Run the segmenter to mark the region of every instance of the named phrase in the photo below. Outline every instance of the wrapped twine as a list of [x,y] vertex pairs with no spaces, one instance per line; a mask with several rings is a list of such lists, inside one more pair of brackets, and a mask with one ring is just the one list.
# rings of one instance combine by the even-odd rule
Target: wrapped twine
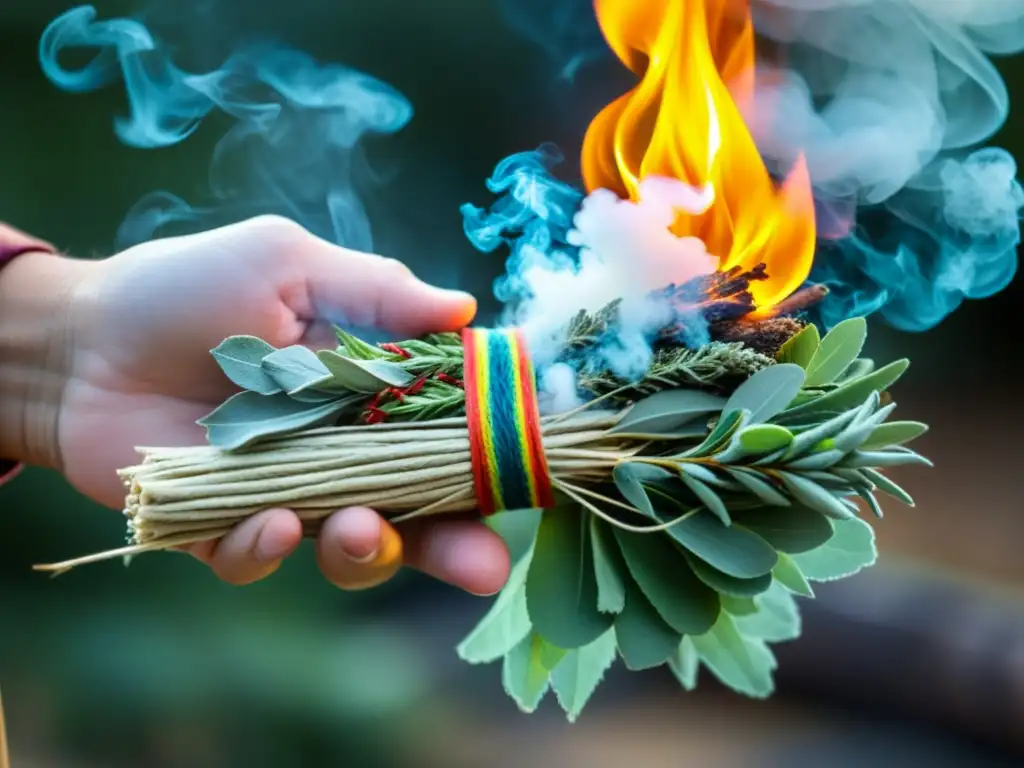
[[210,446],[177,448],[141,447],[142,463],[118,471],[127,489],[125,510],[131,541],[124,547],[40,568],[60,573],[78,565],[185,545],[223,536],[245,518],[274,506],[294,509],[309,536],[315,534],[323,519],[342,507],[370,506],[395,523],[421,517],[479,510],[484,516],[506,509],[553,507],[556,490],[577,500],[592,493],[586,486],[610,481],[615,465],[639,452],[645,440],[610,432],[625,412],[583,409],[541,418],[537,406],[535,374],[521,335],[515,330],[486,331],[467,328],[463,335],[466,383],[466,416],[421,422],[320,428],[268,439],[240,452],[226,452]]

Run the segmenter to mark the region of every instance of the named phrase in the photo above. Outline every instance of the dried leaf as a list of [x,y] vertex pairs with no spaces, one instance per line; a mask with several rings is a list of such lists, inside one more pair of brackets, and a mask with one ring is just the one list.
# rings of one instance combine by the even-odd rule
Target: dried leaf
[[831,383],[847,370],[858,357],[863,348],[867,335],[867,322],[862,316],[842,321],[826,334],[808,367],[805,386],[812,387]]
[[581,648],[568,652],[565,657],[550,674],[551,685],[561,706],[567,715],[569,722],[575,722],[584,707],[616,658],[616,643],[614,631],[610,630],[595,641]]
[[779,363],[789,363],[797,365],[807,370],[819,347],[821,339],[818,329],[812,322],[787,341],[780,349],[776,357]]
[[654,434],[662,434],[675,431],[688,425],[696,418],[719,413],[726,402],[724,398],[696,389],[677,388],[659,392],[640,401],[630,409],[620,422],[611,430],[611,434],[640,432]]
[[664,664],[677,649],[682,639],[681,633],[670,627],[646,597],[638,585],[631,580],[628,585],[624,610],[616,617],[614,629],[618,650],[628,669],[635,671],[653,668]]
[[262,359],[275,351],[275,347],[257,337],[242,335],[227,338],[211,351],[211,354],[229,380],[244,390],[267,396],[279,393],[283,390],[261,367]]
[[745,410],[751,411],[746,423],[755,424],[768,421],[781,412],[793,401],[803,385],[805,376],[804,370],[799,365],[787,364],[777,364],[756,373],[737,388],[723,408],[723,412],[728,412]]

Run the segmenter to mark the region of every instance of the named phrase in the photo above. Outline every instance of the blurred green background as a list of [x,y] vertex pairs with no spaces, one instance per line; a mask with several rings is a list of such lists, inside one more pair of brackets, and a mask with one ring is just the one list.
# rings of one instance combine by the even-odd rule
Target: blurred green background
[[[1013,373],[1023,292],[1019,281],[995,299],[966,305],[934,331],[915,337],[875,327],[871,344],[876,358],[910,355],[915,364],[898,393],[904,415],[934,425],[920,447],[938,466],[900,479],[918,498],[917,510],[895,509],[877,528],[885,565],[821,593],[806,609],[806,637],[781,649],[780,696],[757,704],[722,693],[706,675],[698,694],[684,695],[661,673],[611,675],[577,726],[567,726],[552,701],[533,717],[520,715],[502,693],[498,667],[467,668],[452,649],[487,605],[411,574],[372,594],[342,595],[321,581],[306,550],[265,583],[239,590],[221,585],[190,557],[171,554],[142,557],[126,571],[117,564],[95,565],[53,581],[30,571],[31,565],[114,546],[124,537],[121,516],[85,502],[50,473],[31,471],[0,491],[0,670],[15,768],[109,766],[504,766],[847,765],[1019,765],[1024,752],[1024,620],[1018,600],[1024,578],[1019,384]],[[165,3],[153,29],[217,60],[244,31],[272,34],[322,59],[342,62],[388,81],[412,100],[417,113],[407,130],[371,148],[395,175],[368,197],[378,251],[403,259],[425,277],[488,297],[502,259],[476,254],[462,236],[458,205],[489,200],[482,184],[499,158],[550,140],[573,152],[595,107],[621,91],[618,68],[595,66],[573,84],[554,81],[552,63],[504,23],[493,0],[187,1]],[[47,22],[73,4],[54,0],[1,0],[0,10],[0,218],[86,258],[107,255],[123,215],[141,195],[159,187],[201,201],[212,147],[227,125],[214,118],[181,146],[153,152],[128,149],[116,141],[111,120],[125,108],[120,87],[80,97],[57,91],[39,73],[36,45]],[[1024,109],[1016,108],[997,142],[1024,158]],[[1001,62],[1012,93],[1024,100],[1024,59]],[[132,2],[97,2],[101,18],[134,11]]]

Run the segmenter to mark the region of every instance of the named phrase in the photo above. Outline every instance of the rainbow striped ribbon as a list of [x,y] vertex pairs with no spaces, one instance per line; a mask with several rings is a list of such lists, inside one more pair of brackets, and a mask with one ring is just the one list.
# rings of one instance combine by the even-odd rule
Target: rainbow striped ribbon
[[466,328],[462,333],[467,417],[476,495],[481,513],[486,516],[499,511],[513,509],[548,508],[554,506],[552,485],[543,448],[534,371],[522,333],[515,329],[487,330]]

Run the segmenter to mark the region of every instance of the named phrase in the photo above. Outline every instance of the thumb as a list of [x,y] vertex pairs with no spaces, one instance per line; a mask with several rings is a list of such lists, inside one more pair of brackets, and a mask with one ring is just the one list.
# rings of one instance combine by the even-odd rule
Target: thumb
[[417,278],[406,265],[396,260],[341,248],[319,240],[320,247],[311,250],[307,263],[308,271],[306,277],[308,293],[318,318],[335,323],[382,329],[391,333],[411,335],[458,330],[471,322],[477,310],[476,300],[468,293],[433,286]]

